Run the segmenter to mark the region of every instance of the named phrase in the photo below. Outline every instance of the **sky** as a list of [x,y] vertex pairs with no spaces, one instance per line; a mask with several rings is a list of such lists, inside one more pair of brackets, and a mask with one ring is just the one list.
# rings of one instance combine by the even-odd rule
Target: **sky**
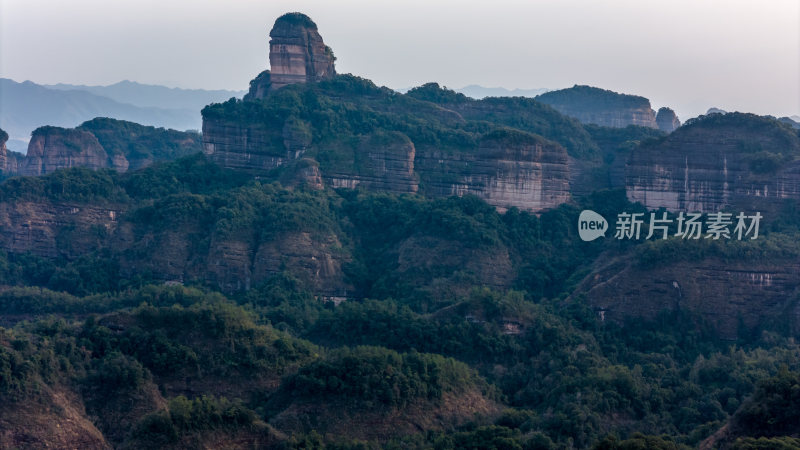
[[0,0],[0,77],[46,84],[60,83],[105,85],[124,80],[174,87],[243,90],[258,73],[268,67],[268,33],[275,19],[285,12],[300,11],[313,18],[326,44],[334,49],[338,73],[352,73],[398,90],[433,81],[454,89],[473,84],[489,87],[555,89],[585,84],[650,98],[653,107],[671,106],[683,120],[705,112],[710,107],[779,116],[800,115],[800,0],[610,0],[529,0],[525,1],[373,0]]

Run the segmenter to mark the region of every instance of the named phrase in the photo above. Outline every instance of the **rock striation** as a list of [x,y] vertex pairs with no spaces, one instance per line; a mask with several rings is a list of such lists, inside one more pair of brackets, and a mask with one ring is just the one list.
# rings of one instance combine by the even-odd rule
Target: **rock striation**
[[340,169],[321,174],[323,178],[334,188],[344,187],[349,188],[363,187],[370,190],[400,193],[414,193],[418,191],[418,183],[417,176],[414,170],[414,163],[416,152],[415,146],[407,136],[398,132],[380,132],[362,138],[352,154],[354,158]]
[[667,107],[661,107],[658,111],[656,117],[656,122],[659,129],[665,132],[670,133],[676,129],[681,125],[680,121],[677,116],[673,110]]
[[611,262],[594,271],[579,286],[574,295],[583,295],[603,320],[623,321],[627,318],[654,318],[663,311],[681,311],[694,313],[702,317],[715,328],[719,336],[730,340],[756,326],[781,317],[793,321],[789,325],[795,331],[800,325],[800,307],[793,305],[787,293],[795,292],[800,286],[800,263],[795,260],[764,262],[741,261],[737,263],[710,258],[694,261],[683,261],[671,263],[660,263],[654,268],[643,267],[633,258],[626,257]]
[[576,85],[571,88],[548,92],[535,97],[536,100],[549,105],[563,114],[575,118],[583,123],[594,124],[608,127],[623,128],[630,125],[658,128],[655,113],[652,109],[648,99],[640,96],[621,94],[611,91],[589,86]]
[[[60,169],[74,167],[86,167],[94,170],[113,167],[123,171],[127,169],[127,161],[113,160],[107,154],[94,135],[89,132],[80,130],[46,126],[39,128],[33,132],[25,159],[20,169],[22,175],[36,176],[48,174]],[[120,166],[114,167],[113,163]]]
[[323,43],[312,20],[302,14],[294,13],[281,16],[272,27],[270,53],[271,70],[263,72],[251,82],[249,94],[243,99],[210,105],[203,109],[203,151],[212,162],[266,179],[277,179],[287,186],[355,188],[396,193],[423,193],[430,196],[475,195],[502,210],[512,207],[535,211],[552,208],[570,199],[570,162],[564,146],[547,139],[559,139],[579,157],[599,158],[598,149],[580,123],[533,99],[500,99],[477,101],[430,83],[405,94],[378,87],[368,80],[348,75],[335,75],[332,53]]
[[34,176],[45,175],[60,169],[83,167],[95,170],[100,169],[113,169],[119,172],[139,169],[150,165],[157,161],[175,159],[179,157],[201,152],[201,136],[195,132],[183,132],[141,125],[131,122],[105,118],[95,118],[71,129],[49,126],[41,127],[33,131],[26,155],[6,150],[4,143],[0,152],[0,168],[4,176],[23,175]]
[[8,140],[8,134],[4,130],[0,129],[0,171],[4,174],[8,173],[7,166],[8,155],[8,151],[6,147],[6,143]]
[[208,158],[221,166],[261,175],[303,155],[304,147],[294,131],[288,119],[280,128],[268,123],[256,123],[250,124],[204,117],[203,124],[203,151]]
[[31,253],[35,255],[50,258],[73,258],[90,253],[104,245],[104,236],[112,234],[117,229],[118,219],[123,212],[122,208],[111,206],[100,206],[74,203],[22,201],[0,202],[0,248],[11,253]]
[[665,208],[672,211],[691,211],[710,212],[733,206],[743,207],[757,203],[760,208],[766,207],[771,201],[785,199],[800,199],[800,162],[793,158],[800,156],[800,137],[789,127],[775,120],[750,114],[729,113],[707,115],[688,123],[668,136],[654,143],[644,144],[631,153],[626,166],[625,179],[627,195],[632,202],[640,202],[649,209]]
[[516,207],[524,210],[537,211],[552,208],[569,200],[569,164],[566,150],[559,145],[535,135],[511,129],[500,129],[486,134],[481,140],[477,152],[448,153],[438,150],[427,150],[418,156],[417,165],[426,195],[443,196],[473,194],[502,211],[510,207]]
[[263,72],[255,79],[251,83],[248,97],[254,99],[263,98],[270,92],[290,84],[298,83],[315,82],[331,78],[336,75],[334,62],[335,58],[330,47],[326,46],[318,31],[317,26],[309,17],[301,13],[294,12],[285,14],[277,19],[270,33],[270,50],[269,54],[270,70]]

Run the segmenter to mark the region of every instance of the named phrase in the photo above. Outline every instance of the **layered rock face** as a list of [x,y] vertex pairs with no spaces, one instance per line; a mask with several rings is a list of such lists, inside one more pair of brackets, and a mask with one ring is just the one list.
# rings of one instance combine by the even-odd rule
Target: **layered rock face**
[[335,75],[334,57],[330,48],[326,46],[317,30],[316,24],[308,17],[300,13],[290,13],[282,16],[277,19],[270,33],[270,60],[272,89],[278,89],[288,84],[296,83],[313,82],[331,78]]
[[202,138],[198,132],[185,132],[142,125],[132,122],[100,117],[82,123],[77,129],[92,133],[97,139],[111,159],[110,167],[115,168],[119,171],[136,170],[149,166],[155,162],[174,159],[202,151]]
[[8,139],[8,134],[4,130],[0,129],[0,170],[4,174],[8,173],[6,168],[8,156],[7,155],[8,151],[6,147],[6,143]]
[[93,134],[82,130],[60,128],[56,127],[41,127],[33,132],[25,160],[20,168],[21,174],[37,176],[47,174],[59,169],[74,167],[86,167],[94,170],[112,167],[121,171],[127,170],[127,160],[116,158],[110,158]]
[[[570,198],[569,161],[564,147],[528,131],[564,138],[577,153],[590,153],[597,150],[579,123],[532,99],[522,102],[515,100],[473,102],[462,95],[440,104],[427,98],[452,97],[434,84],[407,97],[357,77],[341,75],[330,82],[275,91],[289,84],[307,84],[335,77],[332,52],[324,45],[313,22],[303,14],[293,13],[279,17],[272,30],[270,51],[271,71],[262,72],[252,83],[246,99],[207,106],[203,111],[204,153],[217,164],[265,178],[276,178],[287,186],[358,188],[396,193],[423,192],[431,196],[477,195],[501,210],[511,207],[539,211],[557,206]],[[519,129],[489,131],[499,126],[511,126]]]
[[0,202],[0,247],[9,252],[22,254],[30,252],[35,255],[50,258],[66,257],[73,258],[86,254],[105,245],[105,236],[112,234],[117,227],[117,221],[123,210],[119,208],[80,204],[39,202],[18,202]]
[[304,232],[293,232],[284,234],[275,239],[255,245],[235,240],[212,240],[205,270],[197,274],[215,283],[224,291],[228,292],[249,289],[286,269],[303,281],[319,295],[329,298],[344,298],[351,289],[344,281],[342,265],[349,261],[349,256],[333,251],[334,248],[341,248],[341,244],[335,235],[314,235]]
[[229,121],[217,120],[203,118],[203,150],[209,159],[222,166],[256,174],[263,174],[288,162],[302,155],[302,147],[285,124],[280,131],[269,124],[241,124]]
[[317,29],[317,25],[306,15],[299,13],[288,13],[277,19],[270,33],[270,50],[269,54],[270,70],[262,72],[257,78],[251,81],[247,99],[257,99],[266,97],[270,92],[290,84],[298,83],[315,82],[331,78],[336,75],[334,62],[335,58],[331,49],[325,45]]
[[502,211],[510,207],[517,207],[524,210],[537,211],[552,208],[570,199],[569,184],[569,168],[566,150],[558,144],[527,133],[504,128],[488,134],[481,141],[477,152],[448,153],[436,150],[427,150],[418,156],[417,166],[427,194],[439,196],[474,194]]
[[643,97],[623,94],[588,86],[581,86],[577,85],[571,88],[550,92],[537,96],[536,100],[551,106],[563,114],[575,118],[583,123],[594,124],[608,127],[623,128],[630,125],[658,128],[655,112],[651,108],[649,100]]
[[131,122],[105,118],[95,118],[72,129],[48,126],[41,127],[34,131],[26,155],[6,151],[4,144],[0,156],[0,168],[4,175],[27,175],[32,176],[45,175],[60,169],[76,167],[84,167],[95,170],[100,169],[112,169],[122,172],[139,169],[150,165],[157,161],[174,159],[201,152],[201,136],[195,132],[183,132],[141,125]]
[[663,107],[658,110],[656,117],[656,122],[659,129],[665,132],[670,133],[676,129],[681,125],[680,121],[675,113],[671,108]]
[[589,303],[604,320],[622,321],[628,317],[654,319],[659,312],[681,310],[699,314],[709,322],[723,339],[736,339],[737,335],[765,322],[781,317],[790,321],[791,328],[796,331],[800,325],[800,306],[792,305],[788,293],[795,292],[800,285],[800,262],[791,260],[763,263],[721,261],[711,258],[693,262],[680,262],[668,264],[660,264],[655,269],[642,268],[632,257],[611,263],[597,270],[584,280],[576,292],[585,296]]
[[642,203],[649,209],[665,208],[672,211],[717,211],[727,206],[751,206],[766,207],[771,201],[789,198],[800,199],[800,162],[791,160],[792,156],[800,155],[800,138],[789,128],[774,120],[749,114],[730,113],[710,115],[683,127],[657,143],[640,147],[632,152],[626,166],[626,189],[629,200]]
[[417,177],[414,171],[415,146],[407,136],[398,132],[373,134],[361,140],[354,152],[352,163],[348,163],[341,171],[335,170],[321,175],[334,188],[343,187],[350,188],[363,187],[370,190],[400,193],[413,193],[418,191],[418,184]]

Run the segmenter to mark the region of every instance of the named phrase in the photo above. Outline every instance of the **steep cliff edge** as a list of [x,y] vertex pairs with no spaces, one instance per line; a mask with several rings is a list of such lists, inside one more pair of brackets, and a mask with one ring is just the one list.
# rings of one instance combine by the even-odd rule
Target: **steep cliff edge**
[[34,131],[26,155],[6,151],[4,145],[0,157],[2,161],[2,171],[4,176],[21,175],[37,176],[47,174],[59,169],[78,167],[83,167],[95,170],[108,168],[123,172],[140,169],[159,161],[170,160],[202,151],[202,143],[200,134],[193,132],[184,132],[141,125],[131,122],[107,118],[94,118],[73,129],[45,126]]
[[656,122],[660,130],[669,133],[680,127],[681,123],[676,114],[673,110],[667,107],[661,107],[658,111],[656,117]]
[[765,207],[773,200],[800,198],[800,162],[794,158],[800,157],[800,139],[795,130],[775,120],[750,114],[729,113],[703,116],[689,122],[668,136],[657,141],[646,143],[632,151],[626,166],[625,180],[628,198],[633,202],[640,202],[650,209],[664,208],[674,211],[716,211],[727,206],[743,207],[757,203],[759,208]]
[[663,311],[684,311],[699,315],[714,327],[720,337],[733,340],[755,328],[779,321],[787,321],[788,330],[800,330],[800,308],[795,295],[800,287],[800,261],[796,258],[777,257],[770,261],[742,257],[738,261],[711,256],[704,258],[674,261],[659,261],[657,265],[642,263],[641,258],[629,255],[606,262],[586,277],[573,295],[583,295],[603,320],[623,321],[627,318],[653,319]]
[[344,146],[336,151],[342,156],[321,176],[334,188],[342,187],[351,188],[362,187],[376,191],[385,191],[401,193],[413,193],[418,191],[418,183],[414,168],[416,151],[413,142],[404,134],[397,132],[378,132],[361,138],[351,149]]
[[535,97],[537,101],[547,104],[564,114],[577,119],[581,122],[610,127],[624,128],[629,125],[633,125],[658,128],[655,113],[652,109],[649,100],[643,97],[631,95],[621,94],[611,91],[589,86],[576,85],[571,88],[548,92]]
[[6,143],[8,140],[8,134],[4,130],[0,129],[0,170],[3,174],[7,173],[6,165],[7,163],[7,155],[8,151],[6,147]]
[[110,158],[97,139],[92,133],[81,130],[46,126],[39,128],[33,132],[25,159],[20,169],[21,174],[35,176],[47,174],[59,169],[74,167],[86,167],[94,170],[112,167],[123,172],[127,169],[128,163],[124,156],[120,158]]
[[0,129],[0,178],[11,176],[18,173],[20,163],[24,159],[24,155],[7,149],[6,144],[8,140],[8,135],[4,130]]
[[[297,160],[306,159],[304,170],[311,170],[300,177],[321,178],[326,186],[337,188],[355,188],[396,193],[420,192],[434,196],[475,194],[501,209],[513,206],[534,211],[551,208],[569,200],[569,150],[558,144],[563,141],[578,156],[599,160],[597,147],[580,124],[547,106],[529,99],[497,99],[477,102],[464,98],[464,104],[442,101],[435,103],[425,99],[437,93],[447,96],[450,92],[432,84],[403,95],[353,76],[341,75],[330,80],[287,86],[259,101],[233,100],[204,108],[204,151],[208,158],[224,167],[240,170],[265,179],[276,179],[296,186],[299,178],[287,174],[296,170]],[[500,124],[518,124],[519,129],[507,129]],[[546,137],[531,133],[541,131]]]
[[209,159],[223,167],[235,169],[258,175],[265,175],[270,171],[302,155],[302,151],[298,151],[291,144],[292,140],[287,138],[284,132],[288,131],[290,120],[282,120],[280,126],[275,126],[271,123],[246,120],[231,120],[222,116],[215,117],[207,107],[204,111],[203,128],[203,151]]
[[[142,125],[128,121],[98,117],[81,124],[77,129],[90,132],[94,135],[113,161],[127,161],[127,170],[137,170],[159,161],[173,160],[185,156],[202,152],[202,138],[199,133],[191,131],[179,131]],[[111,168],[119,168],[112,164]]]
[[258,77],[251,82],[247,98],[254,99],[264,98],[270,92],[291,84],[298,83],[315,82],[331,78],[336,75],[334,62],[335,58],[330,47],[325,45],[315,23],[306,15],[296,12],[284,14],[276,20],[270,34],[270,50],[269,54],[270,70],[262,72]]
[[0,246],[6,251],[14,253],[28,253],[49,258],[75,258],[103,247],[106,243],[106,236],[111,235],[116,229],[120,215],[124,212],[124,206],[103,206],[70,202],[13,201],[0,203]]
[[498,129],[481,137],[477,152],[449,153],[431,149],[421,153],[418,159],[418,169],[427,193],[434,196],[443,196],[473,194],[501,210],[511,207],[534,211],[552,208],[569,200],[569,169],[566,150],[558,144],[528,133],[511,129]]

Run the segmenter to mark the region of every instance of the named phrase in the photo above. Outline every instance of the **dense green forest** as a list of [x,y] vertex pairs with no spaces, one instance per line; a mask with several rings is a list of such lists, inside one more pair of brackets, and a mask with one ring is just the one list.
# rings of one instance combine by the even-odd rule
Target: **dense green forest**
[[[745,131],[737,143],[754,174],[767,177],[797,157],[798,133],[770,119],[746,114],[711,115],[692,120],[670,136],[651,128],[583,125],[539,101],[525,98],[472,99],[431,82],[402,94],[349,74],[321,82],[288,86],[259,101],[233,99],[204,108],[204,118],[257,133],[268,156],[281,158],[292,145],[304,147],[304,157],[256,175],[220,168],[200,152],[200,136],[98,117],[77,128],[94,134],[108,153],[142,163],[126,172],[72,168],[37,177],[12,177],[0,183],[0,220],[4,229],[0,262],[0,428],[21,435],[47,423],[70,424],[73,434],[94,437],[116,448],[495,449],[683,449],[707,445],[737,449],[800,448],[797,431],[800,384],[796,283],[791,273],[800,255],[800,211],[795,200],[771,203],[757,240],[580,240],[575,226],[581,211],[588,208],[609,219],[621,212],[648,213],[642,205],[628,202],[620,174],[632,152],[715,132],[724,139],[730,130]],[[560,149],[579,176],[571,180],[572,200],[544,211],[499,210],[477,196],[426,192],[426,182],[448,173],[422,172],[418,194],[402,194],[296,183],[296,171],[368,176],[373,169],[358,148],[415,147],[420,153],[470,155],[486,140]],[[591,301],[592,289],[606,267],[635,277],[655,279],[659,270],[733,272],[746,287],[765,294],[757,324],[740,309],[731,333],[723,333],[716,312],[701,314],[678,290],[675,305],[614,316]],[[597,107],[639,107],[644,99],[580,86],[551,96],[587,95]],[[669,277],[652,291],[659,295],[678,283]],[[711,301],[722,295],[700,286],[701,295]],[[613,295],[642,297],[620,285]],[[780,275],[763,281],[769,269]]]
[[[611,240],[584,243],[574,236],[577,213],[585,207],[609,216],[621,210],[635,211],[621,190],[599,192],[538,215],[514,209],[501,213],[474,196],[439,198],[345,190],[290,189],[223,169],[196,155],[129,173],[72,169],[37,178],[13,178],[0,185],[1,200],[124,206],[123,222],[150,235],[176,229],[222,239],[245,239],[268,243],[290,231],[337,236],[352,297],[341,304],[323,300],[291,264],[251,288],[222,292],[206,279],[184,280],[184,286],[165,285],[157,274],[123,270],[133,257],[112,247],[101,247],[78,258],[49,259],[28,254],[0,254],[0,319],[0,394],[5,405],[48,405],[56,392],[73,392],[110,442],[122,448],[188,447],[214,436],[255,440],[284,448],[495,448],[499,449],[588,448],[606,449],[694,447],[727,424],[727,443],[735,448],[795,448],[799,348],[791,332],[773,323],[733,341],[722,340],[702,318],[685,311],[665,311],[652,320],[603,321],[574,290],[597,258],[632,257],[645,266],[675,259],[797,257],[798,212],[789,205],[765,227],[763,240],[730,244],[673,240],[643,243]],[[499,264],[498,254],[506,255],[515,276],[507,280],[488,279],[462,265],[464,259],[485,258],[487,264]],[[397,255],[413,242],[412,252],[439,264],[405,265]],[[392,425],[377,439],[358,417]],[[454,240],[464,258],[452,256]]]

